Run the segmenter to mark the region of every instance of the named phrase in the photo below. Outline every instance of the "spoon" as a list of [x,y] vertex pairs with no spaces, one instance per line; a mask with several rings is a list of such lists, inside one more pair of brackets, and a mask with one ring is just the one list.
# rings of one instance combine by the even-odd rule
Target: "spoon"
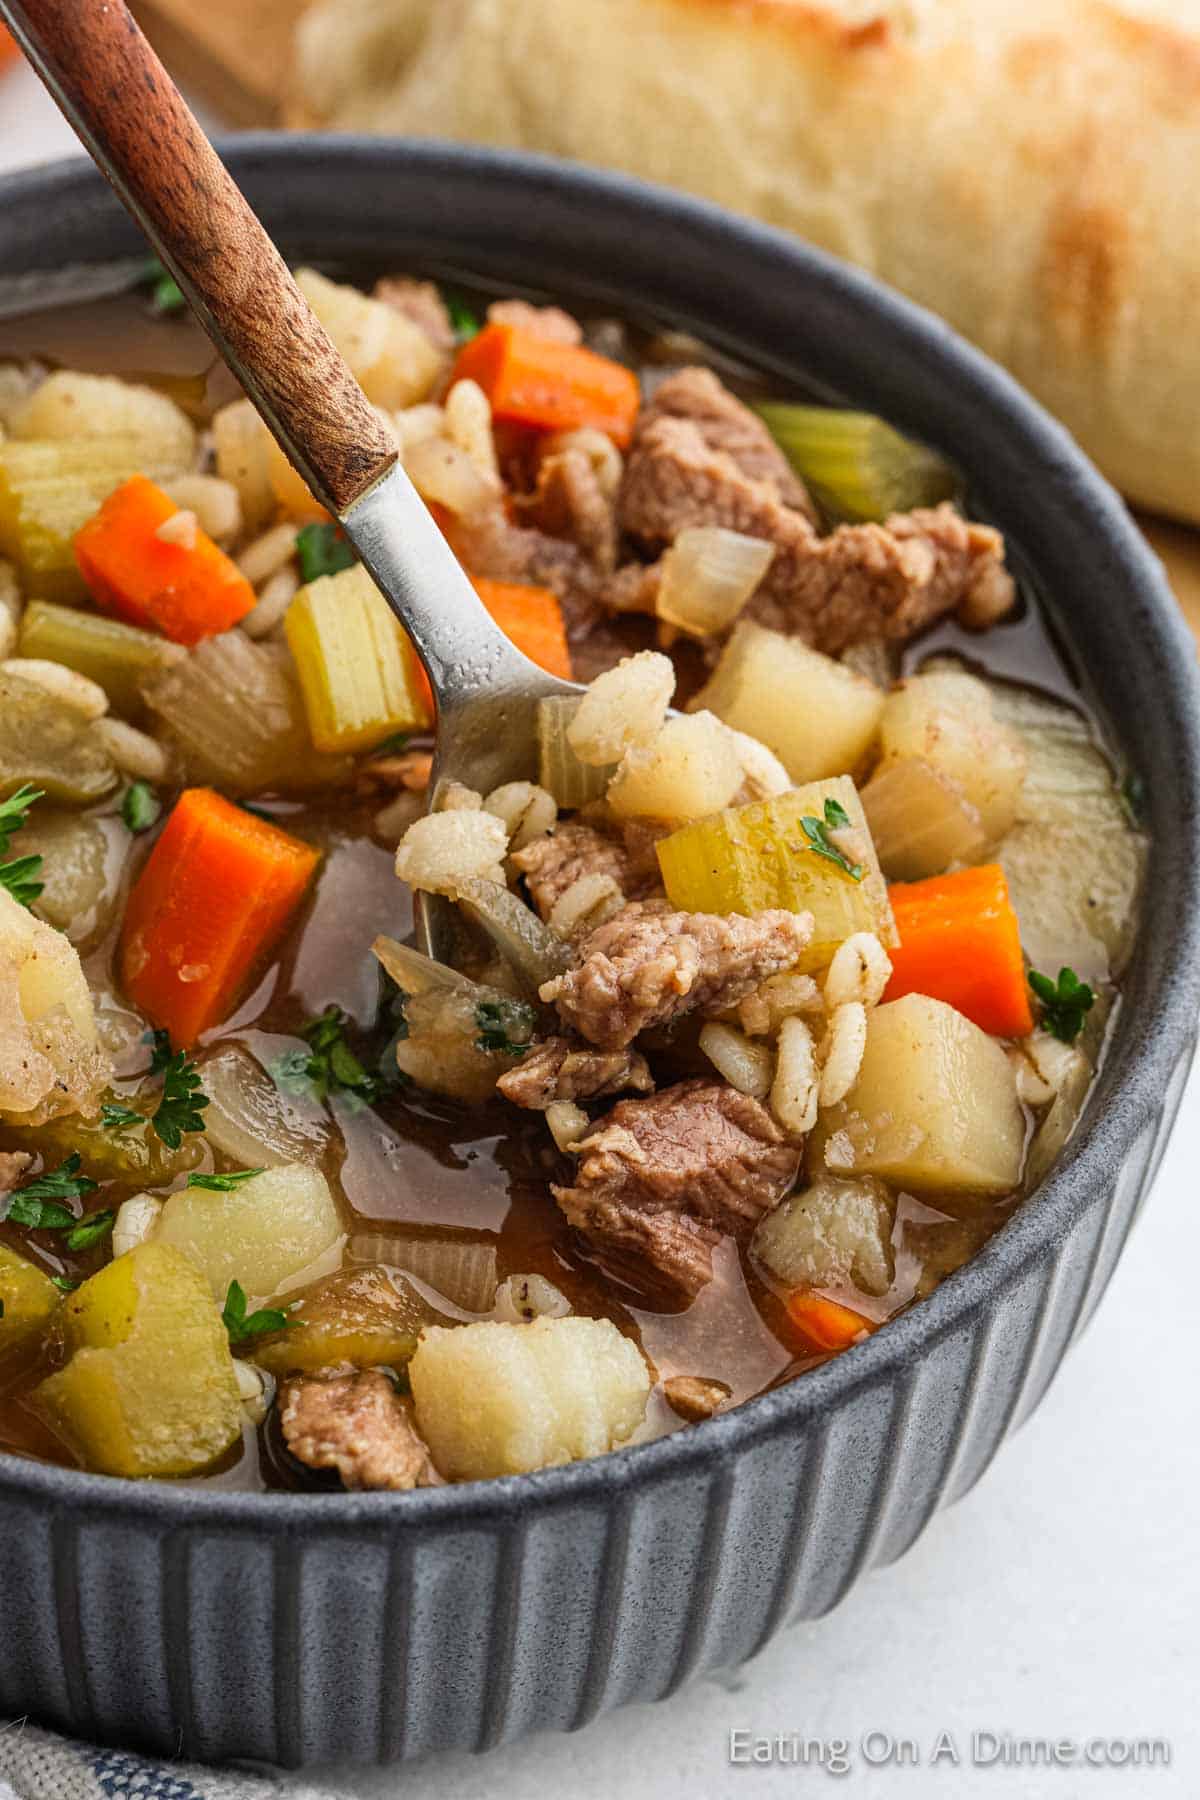
[[[548,675],[522,654],[495,625],[400,463],[395,443],[305,301],[285,264],[122,0],[0,0],[0,12],[56,102],[176,280],[204,329],[311,492],[337,521],[410,637],[430,678],[438,709],[431,803],[451,779],[484,792],[535,773],[537,704],[545,696],[581,693],[581,688]],[[437,960],[451,961],[455,919],[449,903],[421,893],[416,913],[421,948]]]

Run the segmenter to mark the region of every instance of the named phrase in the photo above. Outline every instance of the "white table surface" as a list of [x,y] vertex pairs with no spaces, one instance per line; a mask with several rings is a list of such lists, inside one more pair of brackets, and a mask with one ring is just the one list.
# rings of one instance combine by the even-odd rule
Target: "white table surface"
[[[1039,1411],[970,1496],[934,1522],[902,1563],[867,1576],[835,1614],[814,1628],[795,1628],[731,1680],[701,1681],[663,1706],[626,1709],[570,1737],[542,1738],[479,1758],[447,1756],[401,1772],[316,1771],[312,1779],[347,1800],[482,1800],[489,1796],[568,1793],[572,1800],[648,1800],[685,1791],[702,1800],[736,1791],[759,1800],[831,1788],[863,1800],[901,1795],[1076,1800],[1111,1794],[1138,1800],[1200,1795],[1200,1419],[1194,1278],[1200,1263],[1200,1214],[1194,1173],[1200,1161],[1200,1082],[1193,1080],[1149,1210],[1140,1223],[1098,1316]],[[1055,1740],[1166,1738],[1172,1747],[1169,1768],[1020,1768],[971,1759],[973,1732]],[[36,163],[75,150],[75,140],[26,70],[0,78],[0,170]],[[817,1766],[730,1766],[730,1732],[848,1740],[850,1769],[839,1779]],[[862,1744],[873,1732],[916,1741],[922,1766],[870,1765]],[[930,1750],[941,1731],[952,1733],[962,1760],[929,1766]]]

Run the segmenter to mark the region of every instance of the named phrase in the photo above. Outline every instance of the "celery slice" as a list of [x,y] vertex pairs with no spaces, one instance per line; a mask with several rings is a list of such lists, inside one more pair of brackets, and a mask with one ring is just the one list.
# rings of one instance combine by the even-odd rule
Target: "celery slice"
[[582,762],[571,747],[566,735],[580,703],[581,698],[565,695],[545,698],[540,702],[538,712],[539,784],[548,790],[562,808],[574,810],[603,797],[616,770],[616,764],[594,767]]
[[[738,807],[681,828],[655,846],[668,896],[683,911],[752,915],[773,907],[814,914],[814,935],[797,968],[806,972],[826,966],[839,944],[857,931],[874,932],[886,946],[898,942],[886,888],[855,785],[847,776],[810,783],[775,798]],[[805,817],[823,818],[829,799],[842,806],[851,823],[854,857],[864,872],[858,880],[814,849],[801,823]]]
[[29,604],[22,617],[19,656],[54,661],[93,679],[105,690],[115,711],[131,718],[142,713],[141,683],[151,675],[182,660],[186,653],[182,648],[153,633],[96,614],[36,599]]
[[954,496],[960,485],[953,468],[932,450],[902,436],[878,416],[855,411],[768,401],[755,407],[790,462],[828,513],[857,522],[885,519],[889,514],[937,504]]
[[416,654],[366,570],[358,565],[302,587],[289,607],[284,629],[295,660],[314,746],[321,751],[358,751],[372,748],[397,731],[426,730],[432,722]]
[[0,445],[0,551],[18,566],[25,591],[52,600],[68,601],[86,598],[87,590],[74,558],[73,538],[111,492],[136,473],[159,481],[182,473],[183,466],[176,455],[164,454],[162,439],[151,441],[133,434],[115,434],[106,438],[75,441],[13,440]]

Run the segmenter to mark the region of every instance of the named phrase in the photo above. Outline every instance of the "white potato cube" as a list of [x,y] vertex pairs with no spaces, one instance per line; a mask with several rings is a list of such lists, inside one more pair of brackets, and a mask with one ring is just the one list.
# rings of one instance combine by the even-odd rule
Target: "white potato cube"
[[609,805],[618,817],[652,818],[669,823],[679,824],[706,818],[730,805],[741,788],[745,776],[732,736],[711,713],[702,712],[670,718],[647,747],[627,751],[608,790]]
[[352,286],[336,283],[308,268],[297,271],[296,282],[319,320],[351,368],[367,396],[375,405],[393,410],[406,407],[427,396],[442,367],[442,357],[425,333],[411,320],[382,301],[373,300]]
[[1026,771],[1026,754],[1018,734],[995,717],[991,689],[982,681],[966,672],[940,668],[905,681],[887,697],[879,729],[884,767],[899,758],[919,758],[953,783],[978,814],[986,842],[995,842],[1009,830],[1016,818]]
[[528,1324],[477,1323],[460,1327],[426,1329],[409,1367],[418,1426],[440,1473],[450,1479],[478,1479],[523,1472],[601,1454],[629,1437],[643,1418],[651,1382],[641,1352],[610,1321],[575,1317],[541,1317]]
[[849,1280],[865,1293],[882,1296],[892,1284],[894,1261],[891,1240],[897,1203],[883,1183],[870,1177],[844,1181],[824,1174],[807,1190],[788,1197],[762,1220],[752,1242],[753,1254],[777,1280],[792,1288],[832,1287]]
[[657,652],[642,651],[600,674],[588,687],[566,731],[568,745],[581,762],[596,768],[617,763],[628,749],[648,746],[662,728],[675,687],[675,670],[669,658]]
[[182,409],[167,396],[150,387],[126,382],[114,377],[59,370],[47,377],[10,421],[10,432],[16,438],[75,442],[82,439],[123,435],[144,439],[164,465],[182,468],[190,466],[196,457],[196,430]]
[[75,1112],[91,1113],[112,1069],[98,1041],[92,998],[77,952],[66,937],[21,906],[5,889],[0,889],[0,1113],[29,1125]]
[[836,1173],[873,1174],[918,1192],[1008,1193],[1018,1186],[1024,1152],[1025,1120],[1017,1099],[1015,1074],[1002,1046],[952,1007],[926,996],[912,994],[873,1009],[867,1016],[867,1040],[857,1081],[843,1101],[822,1111],[819,1127],[826,1165]]
[[189,1187],[177,1191],[167,1199],[153,1238],[183,1251],[201,1269],[216,1300],[223,1301],[231,1281],[237,1280],[249,1296],[268,1298],[334,1246],[342,1235],[342,1225],[327,1181],[320,1172],[299,1162],[270,1168],[225,1192]]
[[730,726],[759,740],[778,756],[794,782],[801,783],[856,771],[873,743],[884,707],[884,695],[875,685],[851,669],[792,638],[746,620],[736,627],[708,684],[694,697],[689,710],[706,708]]

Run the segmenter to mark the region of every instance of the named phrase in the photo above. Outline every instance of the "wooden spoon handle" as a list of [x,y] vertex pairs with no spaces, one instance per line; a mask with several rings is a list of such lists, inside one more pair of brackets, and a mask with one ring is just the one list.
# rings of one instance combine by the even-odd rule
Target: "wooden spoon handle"
[[303,298],[284,263],[122,0],[0,0],[3,15],[68,118],[226,353],[281,444],[320,500],[336,513],[342,513],[397,460],[394,443]]

